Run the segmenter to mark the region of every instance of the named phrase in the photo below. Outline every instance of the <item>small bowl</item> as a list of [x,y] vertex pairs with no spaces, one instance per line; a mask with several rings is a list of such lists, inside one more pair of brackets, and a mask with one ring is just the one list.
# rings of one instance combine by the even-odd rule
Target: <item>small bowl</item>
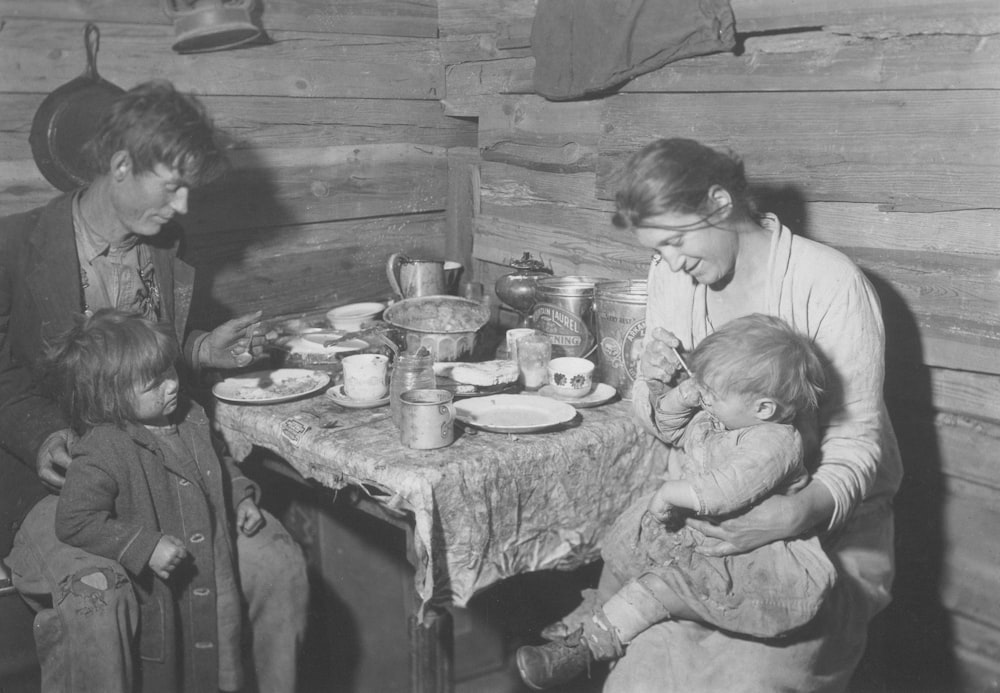
[[362,302],[336,307],[326,313],[327,320],[332,328],[347,332],[359,331],[371,326],[377,321],[380,314],[385,308],[385,304],[377,302]]
[[551,360],[548,365],[549,385],[557,396],[569,399],[574,399],[583,397],[590,393],[593,387],[593,374],[595,366],[593,362],[581,357],[560,357]]

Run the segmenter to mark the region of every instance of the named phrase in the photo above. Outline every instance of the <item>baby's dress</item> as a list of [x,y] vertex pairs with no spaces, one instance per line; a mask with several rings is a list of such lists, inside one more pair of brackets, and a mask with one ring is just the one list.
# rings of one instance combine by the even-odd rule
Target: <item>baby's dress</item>
[[[646,513],[646,502],[636,502],[615,522],[602,553],[607,568],[623,583],[649,572],[658,576],[706,622],[722,629],[758,637],[776,637],[805,624],[813,618],[836,579],[836,571],[816,537],[774,542],[747,553],[722,557],[705,556],[696,549],[719,542],[685,525],[672,531]],[[701,505],[698,516],[721,517],[746,508],[774,492],[781,492],[808,475],[802,463],[802,438],[793,426],[765,423],[733,431],[725,430],[712,415],[701,411],[687,422],[679,441],[685,454],[680,454],[680,477],[692,483]]]

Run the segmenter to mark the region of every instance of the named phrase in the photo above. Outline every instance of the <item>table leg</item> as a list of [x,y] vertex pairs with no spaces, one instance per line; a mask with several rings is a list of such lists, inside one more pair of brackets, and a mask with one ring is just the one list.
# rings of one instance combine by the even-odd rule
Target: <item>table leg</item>
[[277,514],[305,551],[311,579],[310,610],[317,622],[307,637],[305,671],[335,690],[347,693],[404,693],[451,693],[453,689],[453,620],[447,609],[426,608],[421,620],[414,580],[416,558],[412,517],[406,513],[388,510],[353,486],[334,492],[307,481],[281,459],[267,453],[247,472],[265,487],[265,497],[278,495],[286,497],[285,510]]
[[420,693],[451,693],[454,688],[452,677],[453,645],[453,624],[451,615],[445,610],[427,609],[422,624],[414,615],[410,619],[410,636],[412,657],[411,676],[411,690]]

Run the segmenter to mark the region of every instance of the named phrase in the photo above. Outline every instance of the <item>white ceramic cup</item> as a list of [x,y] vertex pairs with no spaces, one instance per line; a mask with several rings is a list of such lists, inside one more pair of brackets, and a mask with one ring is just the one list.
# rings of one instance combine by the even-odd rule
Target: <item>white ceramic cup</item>
[[380,354],[355,354],[343,358],[341,362],[343,367],[344,391],[349,398],[360,401],[371,401],[380,399],[386,396],[388,391],[388,357]]
[[548,365],[548,375],[549,385],[558,396],[573,399],[583,397],[590,393],[593,388],[593,374],[595,367],[594,363],[581,357],[560,357],[551,360]]
[[415,389],[404,392],[400,395],[401,414],[399,426],[401,443],[410,448],[425,450],[446,447],[454,442],[454,432],[455,410],[452,393],[442,389]]

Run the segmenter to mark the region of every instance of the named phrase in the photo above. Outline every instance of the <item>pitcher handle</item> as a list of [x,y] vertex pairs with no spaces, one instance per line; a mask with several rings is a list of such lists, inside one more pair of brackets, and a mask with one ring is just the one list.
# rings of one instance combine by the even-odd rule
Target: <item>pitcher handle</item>
[[386,272],[388,281],[395,294],[401,298],[405,298],[400,286],[399,275],[399,269],[403,262],[409,262],[409,258],[399,252],[391,254],[387,261]]

